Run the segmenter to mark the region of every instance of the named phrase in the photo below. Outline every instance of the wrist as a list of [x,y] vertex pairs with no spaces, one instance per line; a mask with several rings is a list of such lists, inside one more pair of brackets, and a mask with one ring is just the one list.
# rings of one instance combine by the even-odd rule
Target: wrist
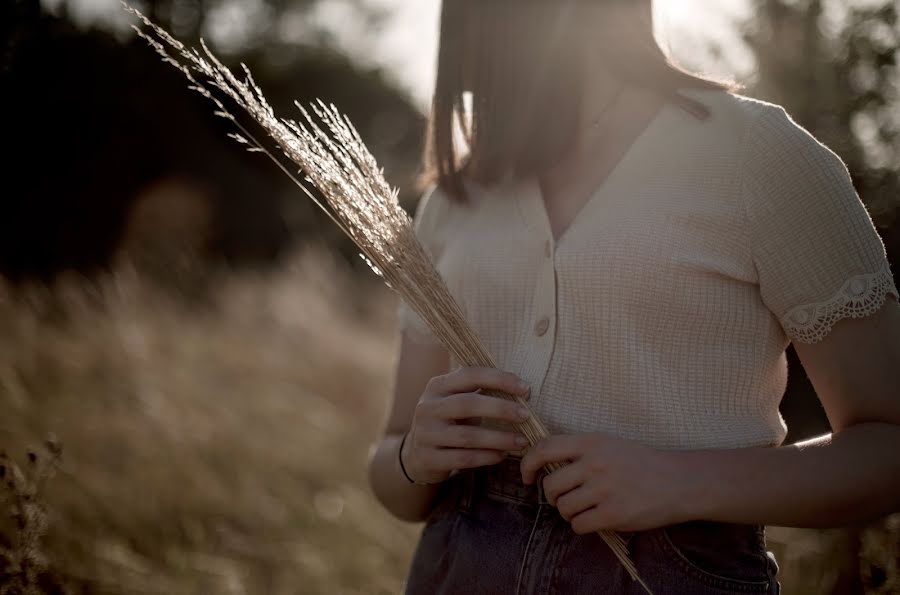
[[408,483],[412,485],[425,486],[433,485],[441,482],[427,482],[417,479],[414,473],[411,473],[410,467],[408,461],[408,456],[404,457],[408,449],[407,445],[410,431],[406,431],[401,439],[397,459],[398,465],[402,474]]
[[403,434],[403,435],[399,444],[397,459],[399,470],[400,468],[401,473],[409,484],[416,484],[417,482],[413,478],[408,471],[408,468],[404,459],[404,456],[409,435],[409,430]]
[[670,509],[673,517],[672,523],[677,523],[698,520],[710,520],[708,505],[713,488],[708,483],[697,452],[687,451],[666,451],[666,458],[665,465],[669,472],[669,480],[671,488],[668,492]]

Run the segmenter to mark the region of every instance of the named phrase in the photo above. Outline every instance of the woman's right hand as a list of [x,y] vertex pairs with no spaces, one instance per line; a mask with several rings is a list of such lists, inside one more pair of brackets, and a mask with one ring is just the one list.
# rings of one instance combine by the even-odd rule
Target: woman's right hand
[[488,418],[515,423],[525,422],[530,415],[528,409],[514,402],[476,392],[480,390],[495,390],[516,396],[527,397],[529,390],[527,383],[511,373],[489,368],[462,368],[431,379],[416,406],[410,430],[400,455],[403,465],[411,479],[423,483],[439,483],[447,479],[453,471],[496,464],[502,461],[511,452],[518,452],[529,444],[522,434],[480,427],[479,418]]

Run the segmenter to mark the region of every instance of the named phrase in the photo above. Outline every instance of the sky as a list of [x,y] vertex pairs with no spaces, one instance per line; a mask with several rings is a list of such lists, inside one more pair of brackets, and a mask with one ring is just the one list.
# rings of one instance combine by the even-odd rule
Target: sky
[[[441,0],[362,0],[388,13],[380,29],[370,29],[352,0],[322,0],[313,15],[286,15],[276,28],[283,42],[306,40],[311,30],[310,21],[326,27],[340,44],[361,62],[374,67],[382,67],[405,89],[409,91],[421,109],[426,108],[433,83],[437,44],[438,14]],[[749,0],[655,0],[658,34],[674,55],[684,66],[716,76],[742,78],[753,69],[752,59],[739,40],[736,24],[749,17]],[[238,47],[252,34],[254,22],[265,17],[265,3],[261,0],[224,0],[210,17],[210,30],[203,32],[219,48]],[[129,35],[129,18],[122,9],[119,0],[40,0],[51,11],[65,1],[74,19],[84,24],[104,23],[113,29]],[[712,43],[722,47],[722,58],[714,58],[710,50]]]
[[[438,15],[440,0],[369,0],[372,4],[389,9],[394,14],[387,21],[383,30],[374,35],[350,26],[349,8],[341,9],[341,0],[329,0],[323,14],[319,18],[338,25],[338,37],[362,60],[387,67],[402,85],[411,91],[417,102],[424,107],[433,82],[437,40]],[[742,50],[735,24],[749,16],[748,0],[656,0],[656,17],[661,38],[668,41],[674,55],[693,68],[701,68],[708,73],[719,76],[744,75],[752,68],[752,60],[747,52]],[[725,60],[716,60],[711,57],[708,48],[713,42],[723,47]]]

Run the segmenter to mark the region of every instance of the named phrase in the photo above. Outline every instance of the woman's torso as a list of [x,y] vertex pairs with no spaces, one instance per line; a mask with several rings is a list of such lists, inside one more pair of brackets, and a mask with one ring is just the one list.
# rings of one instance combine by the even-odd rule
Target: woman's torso
[[471,322],[501,368],[516,372],[532,385],[531,405],[552,433],[607,432],[662,448],[698,448],[776,445],[782,441],[786,430],[777,408],[786,384],[785,334],[760,298],[747,232],[740,171],[742,133],[752,110],[768,106],[723,92],[690,91],[712,109],[712,117],[703,122],[669,104],[660,111],[558,239],[554,241],[537,181],[528,179],[487,189],[468,182],[470,205],[456,205],[438,193],[430,199],[445,202],[441,252],[436,264]]

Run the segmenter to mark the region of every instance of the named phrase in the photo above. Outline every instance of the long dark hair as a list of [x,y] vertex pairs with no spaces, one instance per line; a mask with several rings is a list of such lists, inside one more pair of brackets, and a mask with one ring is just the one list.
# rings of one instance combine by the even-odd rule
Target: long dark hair
[[[518,176],[542,171],[559,161],[575,140],[584,87],[584,74],[591,58],[585,48],[601,43],[604,65],[625,82],[653,90],[702,119],[709,115],[705,105],[677,92],[684,88],[734,90],[735,85],[706,79],[681,69],[667,57],[654,38],[651,0],[605,0],[604,22],[597,22],[599,0],[444,0],[442,7],[438,70],[424,159],[425,181],[439,184],[460,201],[467,200],[461,176],[489,185],[508,175]],[[468,154],[460,153],[459,142],[463,142]]]

